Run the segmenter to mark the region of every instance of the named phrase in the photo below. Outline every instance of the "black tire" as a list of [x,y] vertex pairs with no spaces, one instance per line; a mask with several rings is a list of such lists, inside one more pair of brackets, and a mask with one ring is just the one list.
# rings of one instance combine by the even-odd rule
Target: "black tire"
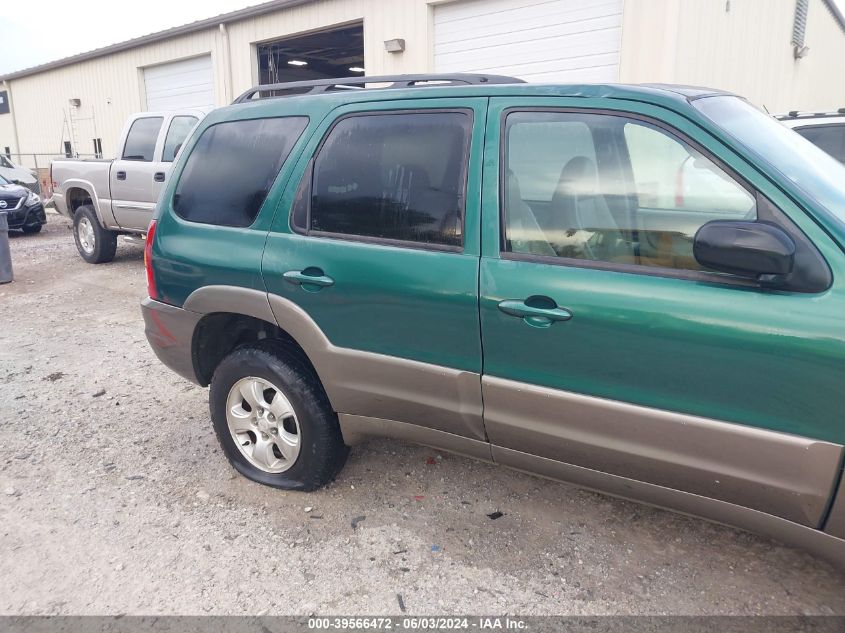
[[[74,214],[73,229],[74,238],[79,255],[88,263],[95,264],[111,262],[115,256],[117,245],[117,233],[105,229],[101,226],[94,209],[89,205],[81,205]],[[93,229],[94,244],[90,250],[86,250],[80,241],[79,226],[82,221],[86,219]]]
[[35,224],[31,225],[24,225],[21,229],[24,234],[35,234],[39,233],[42,229],[43,224]]
[[[319,380],[310,367],[280,341],[266,340],[238,348],[224,359],[215,370],[211,383],[209,398],[210,411],[216,434],[225,454],[234,468],[245,477],[262,484],[287,490],[312,491],[331,482],[344,465],[349,450],[343,441],[338,421]],[[284,393],[292,406],[299,422],[301,444],[299,453],[291,467],[282,473],[269,473],[253,465],[242,453],[229,430],[226,414],[228,395],[235,383],[246,377],[261,378],[271,383]]]

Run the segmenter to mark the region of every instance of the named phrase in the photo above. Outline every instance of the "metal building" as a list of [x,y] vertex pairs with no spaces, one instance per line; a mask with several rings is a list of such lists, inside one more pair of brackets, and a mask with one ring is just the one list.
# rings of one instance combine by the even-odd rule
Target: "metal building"
[[479,72],[514,75],[535,82],[666,82],[708,86],[737,92],[774,112],[796,109],[828,109],[845,106],[845,83],[841,79],[845,47],[845,19],[832,0],[276,0],[23,70],[0,76],[0,152],[29,167],[41,167],[44,186],[49,159],[58,155],[112,156],[125,118],[136,111],[225,105],[253,84],[308,78],[430,72]]

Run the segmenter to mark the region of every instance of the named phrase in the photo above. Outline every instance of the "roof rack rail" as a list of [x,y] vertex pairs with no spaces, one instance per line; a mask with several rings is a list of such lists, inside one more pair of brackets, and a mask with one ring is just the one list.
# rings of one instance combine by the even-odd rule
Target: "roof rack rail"
[[800,111],[794,110],[782,115],[777,115],[775,118],[779,120],[802,118],[812,118],[835,117],[845,116],[845,108],[839,108],[839,110],[827,112],[818,112]]
[[[346,90],[367,89],[364,84],[375,83],[385,83],[390,85],[372,89],[390,89],[420,87],[468,85],[525,83],[524,80],[507,76],[475,74],[408,74],[404,75],[376,76],[362,76],[269,84],[256,86],[248,90],[235,99],[233,103],[238,104],[253,100],[255,95],[259,95],[259,99],[316,94]],[[260,96],[262,92],[288,91],[292,94]]]

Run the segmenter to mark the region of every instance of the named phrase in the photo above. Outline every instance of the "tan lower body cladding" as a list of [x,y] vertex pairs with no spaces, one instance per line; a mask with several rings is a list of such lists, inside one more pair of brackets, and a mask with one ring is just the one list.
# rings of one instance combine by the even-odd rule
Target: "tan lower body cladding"
[[494,445],[606,473],[687,492],[758,510],[812,527],[820,527],[836,482],[843,452],[843,446],[786,434],[551,389],[486,376],[482,379],[485,425],[490,441]]

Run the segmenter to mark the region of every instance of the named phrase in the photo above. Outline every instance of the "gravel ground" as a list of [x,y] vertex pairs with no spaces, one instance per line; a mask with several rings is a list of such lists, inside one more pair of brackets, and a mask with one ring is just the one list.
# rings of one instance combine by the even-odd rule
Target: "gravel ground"
[[16,281],[0,290],[0,614],[401,614],[400,599],[408,613],[617,614],[845,614],[845,576],[811,556],[760,537],[455,456],[389,441],[375,441],[354,451],[336,483],[316,493],[287,493],[254,484],[234,474],[219,449],[208,417],[207,394],[164,368],[146,345],[138,303],[145,293],[141,247],[121,244],[113,264],[90,266],[77,257],[67,221],[53,214],[41,235],[11,237]]

